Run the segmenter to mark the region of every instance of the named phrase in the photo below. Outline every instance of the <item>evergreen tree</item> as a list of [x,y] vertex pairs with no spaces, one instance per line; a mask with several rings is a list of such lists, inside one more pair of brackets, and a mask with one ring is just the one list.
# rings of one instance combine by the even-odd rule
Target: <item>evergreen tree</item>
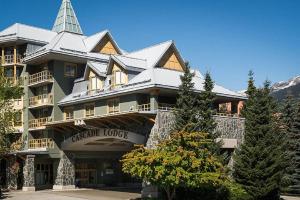
[[292,155],[292,160],[294,167],[294,172],[291,176],[291,183],[287,191],[290,193],[300,194],[300,103],[299,103],[294,121],[291,129],[290,136],[289,140],[293,140],[295,142],[291,143],[294,145],[292,147],[294,151]]
[[292,175],[294,174],[295,170],[295,153],[297,150],[297,142],[298,142],[295,136],[296,136],[292,131],[292,129],[296,114],[295,103],[292,95],[287,95],[284,101],[281,112],[282,113],[281,120],[283,124],[284,125],[282,125],[285,136],[286,142],[284,146],[285,146],[286,158],[286,162],[288,163],[286,168],[282,183],[283,187],[282,191],[285,192],[290,192],[288,187],[292,182]]
[[283,139],[280,129],[274,114],[275,104],[270,94],[270,83],[266,81],[264,88],[256,89],[254,85],[253,74],[252,72],[249,73],[248,90],[247,92],[248,96],[248,100],[245,105],[245,109],[243,113],[246,119],[245,124],[245,134],[243,143],[237,151],[234,157],[234,168],[233,175],[236,181],[241,184],[246,191],[256,200],[275,200],[279,199],[280,182],[282,177],[284,165],[283,166],[284,158],[284,152],[282,147]]
[[214,87],[214,84],[208,71],[205,75],[205,79],[203,87],[204,91],[201,92],[198,98],[197,110],[199,111],[198,126],[199,131],[203,132],[208,133],[215,139],[216,137],[217,136],[213,135],[216,125],[215,121],[213,118],[214,111],[213,110],[213,105],[215,97],[215,95],[212,91]]
[[181,85],[179,86],[179,90],[176,104],[174,113],[175,117],[175,121],[173,127],[174,131],[179,131],[183,130],[187,131],[191,131],[192,127],[191,123],[195,123],[195,119],[197,114],[195,108],[196,100],[194,92],[194,84],[192,80],[195,75],[194,73],[191,73],[190,68],[188,63],[187,62],[185,70],[184,75],[180,77],[181,81]]

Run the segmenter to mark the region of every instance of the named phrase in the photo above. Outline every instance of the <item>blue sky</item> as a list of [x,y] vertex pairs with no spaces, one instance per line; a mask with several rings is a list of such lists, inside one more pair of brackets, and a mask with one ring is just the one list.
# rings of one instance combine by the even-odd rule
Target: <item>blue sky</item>
[[[217,83],[234,90],[241,90],[247,87],[247,75],[250,68],[254,71],[257,84],[261,85],[266,78],[274,82],[288,79],[300,74],[300,1],[294,0],[171,0],[72,0],[73,6],[83,30],[87,36],[105,29],[109,29],[120,47],[126,50],[131,51],[171,39],[175,41],[184,58],[190,61],[191,65],[198,68],[201,72],[210,71],[214,79]],[[47,28],[52,28],[55,19],[62,0],[1,0],[1,15],[0,26],[1,30],[16,22]]]

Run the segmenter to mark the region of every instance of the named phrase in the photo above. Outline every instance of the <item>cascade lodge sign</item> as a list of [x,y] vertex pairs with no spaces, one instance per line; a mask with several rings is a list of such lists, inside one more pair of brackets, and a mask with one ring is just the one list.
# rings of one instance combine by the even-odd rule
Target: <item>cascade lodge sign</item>
[[88,145],[87,144],[92,142],[99,141],[106,139],[118,139],[116,140],[126,141],[135,144],[143,144],[145,140],[145,137],[139,134],[124,130],[117,129],[101,128],[99,129],[93,129],[82,132],[81,132],[66,139],[62,144],[62,148],[66,150],[82,150],[86,149]]
[[71,137],[72,141],[73,142],[77,142],[83,139],[91,137],[113,137],[124,140],[128,139],[128,131],[121,130],[115,129],[92,129],[94,130],[90,130],[79,133]]

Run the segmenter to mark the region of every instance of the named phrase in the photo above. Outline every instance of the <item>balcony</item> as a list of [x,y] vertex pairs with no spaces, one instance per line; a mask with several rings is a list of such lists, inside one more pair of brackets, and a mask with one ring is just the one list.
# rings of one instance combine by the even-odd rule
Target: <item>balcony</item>
[[45,94],[41,95],[35,96],[29,98],[29,108],[39,108],[44,107],[53,106],[53,94]]
[[175,106],[174,104],[160,103],[158,103],[158,110],[163,111],[170,111],[174,110]]
[[40,130],[47,128],[45,126],[46,123],[53,121],[52,120],[50,117],[45,117],[43,118],[39,118],[31,120],[29,120],[29,131]]
[[33,150],[41,149],[45,150],[49,149],[53,149],[54,147],[54,142],[52,138],[44,138],[40,139],[31,139],[29,140],[29,144],[28,149],[35,149]]
[[19,85],[20,86],[24,86],[24,78],[22,77],[5,77],[6,83],[11,84],[13,86]]
[[137,111],[142,112],[147,111],[151,111],[151,105],[149,104],[139,104],[141,105],[137,105]]
[[16,55],[16,59],[13,54],[9,54],[11,55],[5,55],[2,57],[0,57],[0,58],[2,65],[7,65],[20,64],[24,61],[21,60],[23,60],[23,56],[19,54]]
[[43,71],[29,76],[29,86],[36,87],[47,84],[52,83],[53,83],[53,77],[50,71],[46,70]]

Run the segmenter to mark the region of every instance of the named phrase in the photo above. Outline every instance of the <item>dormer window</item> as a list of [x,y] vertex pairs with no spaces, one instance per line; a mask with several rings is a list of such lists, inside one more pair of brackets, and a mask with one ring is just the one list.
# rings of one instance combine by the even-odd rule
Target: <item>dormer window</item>
[[120,71],[115,71],[114,73],[115,81],[115,85],[121,85],[126,84],[127,80],[127,76],[124,72]]
[[91,70],[90,69],[89,76],[88,91],[89,91],[91,95],[92,94],[102,89],[103,89],[103,83],[99,76],[98,76]]

